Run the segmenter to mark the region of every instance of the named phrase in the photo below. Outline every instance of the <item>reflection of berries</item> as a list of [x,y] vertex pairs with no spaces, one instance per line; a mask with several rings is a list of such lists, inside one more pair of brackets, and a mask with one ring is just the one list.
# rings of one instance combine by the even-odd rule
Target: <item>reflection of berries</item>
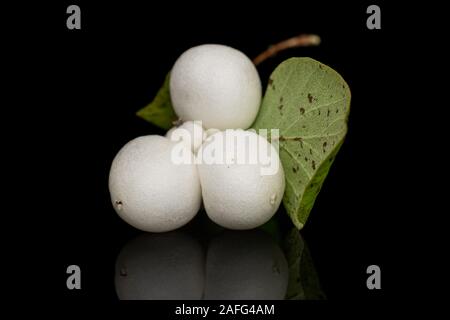
[[189,235],[176,231],[167,233],[155,234],[145,233],[127,243],[121,251],[116,261],[115,272],[115,287],[119,300],[143,300],[178,299],[186,300],[195,299],[201,299],[204,291],[205,258],[203,249],[198,241]]
[[267,234],[259,230],[254,230],[245,232],[228,231],[213,239],[209,245],[207,254],[205,292],[205,299],[212,300],[249,300],[284,299],[286,294],[289,276],[288,264],[282,251]]

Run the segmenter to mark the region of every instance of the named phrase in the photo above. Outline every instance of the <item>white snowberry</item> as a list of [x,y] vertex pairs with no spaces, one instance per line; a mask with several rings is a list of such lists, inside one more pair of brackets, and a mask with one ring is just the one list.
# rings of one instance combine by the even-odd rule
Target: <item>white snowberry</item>
[[[233,229],[250,229],[258,227],[268,221],[276,212],[282,199],[285,187],[285,180],[284,173],[277,150],[264,138],[252,131],[234,130],[229,130],[216,133],[207,138],[197,154],[198,167],[202,191],[203,202],[208,216],[216,223],[226,228]],[[216,155],[223,153],[223,161],[218,163]],[[260,155],[263,154],[270,155],[270,159],[266,159]],[[230,139],[235,139],[230,148]]]
[[205,129],[214,128],[223,130],[240,128],[245,129],[249,128],[255,119],[258,112],[261,100],[261,82],[257,71],[251,60],[241,52],[228,46],[213,44],[205,44],[188,49],[176,60],[170,75],[170,94],[173,107],[176,113],[183,121],[190,120],[201,120]]
[[109,187],[112,203],[119,216],[131,225],[144,231],[159,232],[174,230],[186,224],[195,216],[201,205],[201,191],[197,168],[193,162],[189,164],[176,164],[173,160],[172,151],[176,143],[164,137],[153,135],[136,138],[125,145],[116,156],[111,166],[109,178]]

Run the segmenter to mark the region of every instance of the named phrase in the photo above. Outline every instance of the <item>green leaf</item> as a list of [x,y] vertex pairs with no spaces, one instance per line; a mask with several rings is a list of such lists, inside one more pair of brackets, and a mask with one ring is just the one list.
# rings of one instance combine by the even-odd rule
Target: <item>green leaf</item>
[[279,142],[280,158],[285,171],[286,183],[286,189],[283,199],[283,203],[295,226],[300,229],[304,226],[318,194],[338,151],[342,144],[347,131],[347,122],[350,106],[350,91],[348,85],[338,73],[329,67],[311,58],[291,58],[280,64],[271,75],[269,81],[259,114],[253,125],[253,129],[279,129]]
[[319,279],[307,246],[299,232],[294,227],[287,235],[284,242],[284,251],[288,263],[289,273],[289,278],[286,296],[286,300],[322,300],[326,298],[321,288]]
[[177,117],[173,109],[172,104],[170,98],[169,85],[170,73],[166,77],[162,87],[159,90],[156,96],[152,102],[145,107],[141,109],[137,112],[137,115],[147,121],[161,128],[165,129],[169,129],[173,126],[173,122],[177,119]]

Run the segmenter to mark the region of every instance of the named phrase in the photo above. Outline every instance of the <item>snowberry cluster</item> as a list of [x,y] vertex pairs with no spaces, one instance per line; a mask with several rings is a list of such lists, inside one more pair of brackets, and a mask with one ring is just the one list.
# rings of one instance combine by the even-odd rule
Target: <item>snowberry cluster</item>
[[[211,220],[224,227],[232,229],[252,229],[264,224],[272,217],[279,207],[285,188],[284,173],[277,152],[267,140],[252,131],[246,131],[256,118],[261,101],[261,82],[257,71],[251,60],[241,52],[228,46],[208,44],[190,48],[178,58],[170,74],[170,95],[174,110],[183,123],[169,130],[165,137],[153,135],[139,137],[127,143],[114,158],[110,171],[109,186],[112,203],[116,211],[126,222],[139,229],[152,232],[162,232],[176,229],[188,223],[198,212],[203,201],[205,209]],[[226,132],[232,132],[237,138],[242,137],[247,143],[246,148],[239,148],[235,145],[224,149],[225,156],[232,154],[231,162],[209,163],[196,161],[208,151],[207,146],[220,138],[224,138]],[[240,163],[235,159],[245,157],[244,153],[253,147],[264,145],[276,157],[272,158],[278,169],[274,174],[266,175],[261,174],[261,169],[265,164],[260,161],[255,163]],[[180,163],[174,160],[174,151],[179,149],[188,154],[193,161]]]

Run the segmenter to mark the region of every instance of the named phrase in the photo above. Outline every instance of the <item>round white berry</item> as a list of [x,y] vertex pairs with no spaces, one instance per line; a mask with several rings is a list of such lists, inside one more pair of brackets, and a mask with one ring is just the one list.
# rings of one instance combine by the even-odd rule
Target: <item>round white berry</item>
[[241,52],[228,46],[212,44],[207,44],[191,48],[184,52],[176,61],[170,75],[170,94],[174,110],[183,121],[190,120],[201,120],[205,129],[216,128],[223,130],[230,128],[239,128],[246,129],[250,127],[257,115],[261,101],[261,82],[257,71],[251,60]]
[[[172,151],[177,144],[164,137],[150,135],[137,138],[126,144],[118,153],[112,163],[109,178],[109,189],[113,206],[121,218],[131,225],[144,231],[155,232],[162,232],[176,229],[186,224],[195,216],[201,205],[201,191],[197,168],[193,162],[189,164],[174,164]],[[189,154],[194,155],[184,147]]]
[[[252,131],[234,130],[227,130],[222,132],[218,132],[207,138],[197,154],[197,159],[204,206],[209,217],[218,224],[228,229],[250,229],[258,227],[268,221],[276,212],[282,199],[285,187],[285,180],[284,173],[277,150],[264,138]],[[223,154],[222,161],[217,155]],[[262,155],[270,155],[266,160]],[[233,139],[234,143],[229,142]]]

